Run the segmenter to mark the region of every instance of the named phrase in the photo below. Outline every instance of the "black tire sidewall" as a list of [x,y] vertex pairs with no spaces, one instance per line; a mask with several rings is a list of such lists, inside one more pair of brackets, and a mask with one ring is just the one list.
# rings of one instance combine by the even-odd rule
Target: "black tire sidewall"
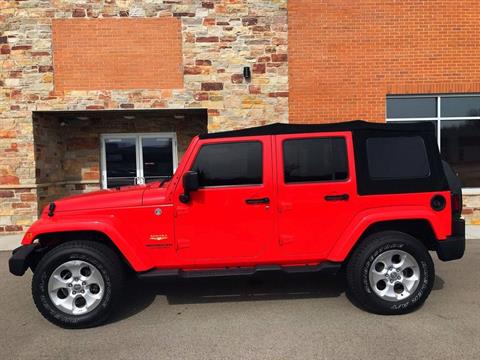
[[[115,297],[114,291],[118,286],[114,280],[115,268],[95,249],[84,247],[78,248],[66,247],[62,249],[55,249],[51,253],[47,253],[38,265],[32,281],[32,292],[35,303],[42,314],[49,320],[54,323],[63,327],[72,328],[80,328],[93,326],[103,321],[109,314],[113,305]],[[73,260],[81,260],[89,263],[96,267],[100,272],[103,278],[105,287],[104,291],[104,295],[99,305],[89,313],[80,315],[72,315],[64,312],[55,307],[48,294],[48,282],[51,275],[56,268],[64,263]]]
[[[354,267],[359,270],[353,277],[356,284],[351,284],[355,289],[361,303],[370,311],[381,314],[401,314],[410,312],[422,305],[430,293],[434,283],[435,275],[433,262],[426,248],[417,240],[405,234],[389,234],[382,237],[377,237],[371,244],[367,245],[362,253],[358,258]],[[404,300],[394,302],[381,299],[373,290],[370,285],[369,276],[370,267],[377,256],[384,252],[396,249],[405,251],[415,258],[420,268],[420,281],[418,286],[414,293]]]

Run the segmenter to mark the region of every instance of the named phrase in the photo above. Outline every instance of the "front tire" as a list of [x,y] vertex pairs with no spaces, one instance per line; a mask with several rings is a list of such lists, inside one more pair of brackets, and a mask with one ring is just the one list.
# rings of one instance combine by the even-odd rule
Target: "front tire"
[[123,278],[123,270],[122,265],[116,254],[110,248],[103,244],[91,241],[70,241],[53,248],[39,262],[32,280],[32,295],[37,308],[46,319],[59,326],[66,328],[82,328],[95,326],[105,321],[110,314],[119,299]]
[[388,315],[395,315],[408,313],[413,311],[422,305],[432,290],[435,277],[435,273],[433,261],[424,245],[418,240],[407,234],[394,231],[375,233],[369,236],[362,241],[354,251],[347,265],[347,289],[350,299],[362,308],[373,313]]

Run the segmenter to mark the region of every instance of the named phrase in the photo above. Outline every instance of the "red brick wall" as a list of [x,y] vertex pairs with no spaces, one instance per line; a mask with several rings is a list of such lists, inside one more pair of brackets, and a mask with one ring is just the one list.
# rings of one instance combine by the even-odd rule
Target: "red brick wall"
[[182,44],[180,19],[172,17],[163,18],[135,19],[59,19],[52,21],[54,70],[54,84],[56,94],[67,90],[156,89],[183,88],[182,59]]
[[387,94],[475,92],[480,92],[480,37],[478,33],[480,18],[476,10],[479,4],[478,0],[473,1],[427,1],[317,0],[297,0],[288,2],[289,22],[289,112],[290,122],[318,122],[360,118],[381,122],[385,117],[385,99]]

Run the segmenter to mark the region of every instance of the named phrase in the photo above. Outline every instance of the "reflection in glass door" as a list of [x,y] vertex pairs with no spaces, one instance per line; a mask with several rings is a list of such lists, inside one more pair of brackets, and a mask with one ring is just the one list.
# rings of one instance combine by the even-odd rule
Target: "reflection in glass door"
[[103,178],[103,187],[116,187],[133,184],[137,175],[137,162],[136,139],[133,137],[119,137],[113,138],[105,138],[103,143],[104,147],[104,154],[105,164],[104,169],[106,174]]
[[173,153],[173,139],[164,137],[152,136],[145,136],[140,138],[141,142],[141,148],[142,168],[143,174],[141,175],[146,183],[154,181],[158,181],[166,178],[172,175],[174,170]]
[[147,183],[154,181],[160,181],[171,176],[177,165],[177,160],[176,137],[174,133],[158,133],[154,134],[110,134],[102,135],[101,146],[102,188],[113,188],[121,186]]

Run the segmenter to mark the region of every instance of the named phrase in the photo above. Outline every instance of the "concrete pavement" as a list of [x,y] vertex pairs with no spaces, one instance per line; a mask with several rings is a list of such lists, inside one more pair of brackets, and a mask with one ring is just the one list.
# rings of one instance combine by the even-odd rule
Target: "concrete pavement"
[[398,317],[372,315],[355,308],[345,297],[343,277],[314,274],[288,276],[279,274],[266,274],[253,278],[234,278],[167,280],[143,284],[132,282],[125,293],[122,307],[109,324],[89,330],[64,330],[52,325],[42,318],[35,308],[30,293],[31,274],[19,278],[9,275],[7,269],[8,252],[0,253],[0,320],[0,358],[5,359],[143,359],[383,359],[387,358],[410,359],[480,359],[480,240],[469,240],[465,257],[460,261],[443,263],[435,259],[437,276],[434,288],[426,304],[415,313]]

